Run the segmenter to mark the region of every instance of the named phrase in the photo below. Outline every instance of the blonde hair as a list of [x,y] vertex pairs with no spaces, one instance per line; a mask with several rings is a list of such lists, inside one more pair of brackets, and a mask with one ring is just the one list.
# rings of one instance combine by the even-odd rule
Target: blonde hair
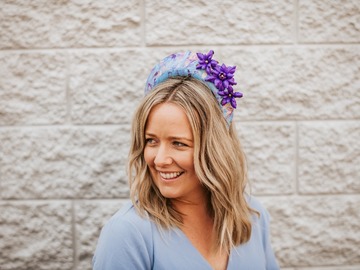
[[190,77],[181,77],[169,79],[155,87],[143,100],[135,113],[132,126],[132,139],[128,167],[131,200],[142,215],[146,213],[159,225],[166,228],[182,225],[182,216],[171,205],[170,200],[162,196],[152,179],[150,172],[144,159],[145,135],[145,129],[148,116],[153,106],[166,102],[170,102],[181,107],[186,113],[193,131],[194,143],[194,165],[197,176],[209,194],[208,208],[214,222],[215,241],[216,249],[224,249],[229,252],[232,247],[247,242],[251,234],[251,215],[252,209],[248,206],[245,196],[245,190],[247,183],[247,176],[245,158],[233,124],[228,127],[218,104],[210,89],[199,81]]

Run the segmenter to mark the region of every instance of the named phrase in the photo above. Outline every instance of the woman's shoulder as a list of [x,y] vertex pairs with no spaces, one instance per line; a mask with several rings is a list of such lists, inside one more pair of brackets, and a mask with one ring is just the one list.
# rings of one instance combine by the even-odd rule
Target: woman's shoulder
[[254,214],[253,216],[255,223],[259,223],[265,225],[266,227],[268,226],[270,221],[270,217],[269,213],[266,208],[263,205],[259,199],[251,195],[248,195],[246,198],[248,204],[251,209],[255,210],[258,214]]
[[151,230],[151,221],[145,216],[140,215],[134,206],[132,202],[126,202],[107,222],[103,227],[103,231],[110,230],[113,232],[120,232],[124,231],[126,232],[130,232],[135,230],[141,232]]
[[152,263],[153,243],[152,225],[149,219],[138,214],[132,203],[126,203],[121,209],[114,214],[102,228],[93,259],[93,269],[112,269],[116,270],[123,269],[149,269]]
[[262,213],[267,212],[266,208],[263,205],[260,200],[252,195],[247,195],[246,198],[246,200],[248,204],[250,207],[251,208],[257,211],[261,214]]

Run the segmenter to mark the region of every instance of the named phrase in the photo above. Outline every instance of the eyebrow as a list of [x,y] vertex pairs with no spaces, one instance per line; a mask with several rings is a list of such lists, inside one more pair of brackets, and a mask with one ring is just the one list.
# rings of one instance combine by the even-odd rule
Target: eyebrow
[[[176,136],[170,136],[169,138],[172,140],[184,140],[189,142],[193,142],[193,140],[186,137]],[[145,136],[158,137],[155,134],[148,132],[147,133],[146,131]]]
[[173,137],[169,137],[173,140],[184,140],[190,142],[194,141],[186,137],[181,137],[171,136]]

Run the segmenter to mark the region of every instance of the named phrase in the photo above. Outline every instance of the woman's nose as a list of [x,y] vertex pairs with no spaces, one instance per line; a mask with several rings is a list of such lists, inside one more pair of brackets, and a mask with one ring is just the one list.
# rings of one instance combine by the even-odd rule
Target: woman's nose
[[172,159],[170,155],[170,151],[168,150],[166,146],[161,146],[158,148],[158,152],[157,150],[154,161],[155,165],[159,167],[169,165],[171,164],[173,160]]

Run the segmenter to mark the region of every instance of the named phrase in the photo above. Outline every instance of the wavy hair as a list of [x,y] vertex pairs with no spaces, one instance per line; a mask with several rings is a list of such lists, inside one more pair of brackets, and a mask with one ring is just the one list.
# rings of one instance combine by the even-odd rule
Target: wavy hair
[[132,139],[129,156],[128,169],[130,188],[130,196],[135,206],[141,214],[147,213],[155,222],[162,227],[182,226],[182,215],[172,207],[169,199],[163,197],[153,181],[150,172],[144,159],[145,137],[145,129],[149,113],[154,106],[161,103],[170,102],[183,108],[189,120],[192,129],[194,140],[194,165],[195,171],[200,181],[207,191],[208,195],[208,210],[214,221],[215,242],[217,250],[224,249],[228,251],[233,247],[248,241],[251,234],[251,215],[253,211],[246,202],[245,191],[247,184],[246,160],[233,124],[229,128],[223,116],[217,101],[208,87],[201,82],[190,77],[170,78],[156,87],[143,99],[134,116],[132,126]]

